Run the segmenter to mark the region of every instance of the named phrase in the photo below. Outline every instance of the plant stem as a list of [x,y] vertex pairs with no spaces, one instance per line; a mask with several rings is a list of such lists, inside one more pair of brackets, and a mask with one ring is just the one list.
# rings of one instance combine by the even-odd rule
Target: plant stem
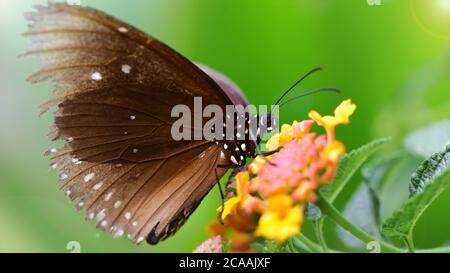
[[300,233],[295,237],[293,237],[293,243],[295,248],[301,248],[298,244],[298,240],[303,243],[306,247],[308,247],[311,252],[316,253],[320,253],[321,251],[319,246],[315,243],[311,241],[311,240],[301,233]]
[[314,221],[314,230],[318,241],[321,247],[323,252],[328,252],[328,247],[324,238],[323,231],[323,221],[320,220]]
[[419,249],[415,251],[418,253],[450,253],[450,246],[446,246],[444,247],[440,247],[428,249]]
[[380,245],[382,251],[391,252],[404,252],[404,250],[382,241],[368,234],[364,231],[350,222],[331,204],[319,193],[319,198],[316,204],[321,210],[325,214],[343,228],[349,232],[354,236],[364,242],[367,243],[374,241],[377,241]]
[[409,251],[409,252],[414,253],[415,251],[414,243],[413,241],[412,234],[408,234],[410,235],[403,237],[403,239]]

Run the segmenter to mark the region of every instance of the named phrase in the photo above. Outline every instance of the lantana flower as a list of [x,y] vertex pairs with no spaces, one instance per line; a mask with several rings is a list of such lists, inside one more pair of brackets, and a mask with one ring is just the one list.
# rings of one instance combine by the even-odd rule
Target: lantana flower
[[300,226],[303,221],[303,209],[301,205],[297,205],[293,206],[293,200],[287,195],[277,195],[267,199],[267,209],[264,210],[259,220],[257,228],[255,231],[255,235],[264,237],[282,243],[300,231]]
[[336,108],[334,112],[334,116],[322,116],[316,111],[311,111],[308,116],[313,120],[319,125],[325,128],[327,132],[327,136],[329,137],[328,142],[332,142],[335,138],[334,128],[340,124],[350,124],[349,118],[353,113],[356,109],[356,105],[352,104],[351,100],[345,100]]
[[[335,177],[339,159],[345,152],[345,146],[335,138],[335,127],[340,124],[348,124],[350,116],[354,113],[356,106],[349,99],[339,105],[334,112],[334,116],[322,116],[314,110],[309,113],[310,120],[306,120],[283,125],[280,132],[272,136],[266,143],[266,150],[275,152],[270,156],[266,158],[259,156],[248,166],[248,170],[236,174],[233,184],[236,188],[236,194],[230,196],[226,202],[222,216],[225,225],[220,225],[217,220],[210,225],[209,229],[213,236],[219,236],[223,242],[230,242],[230,251],[236,251],[245,252],[252,251],[252,243],[258,238],[272,240],[278,243],[283,243],[300,232],[304,217],[304,210],[307,202],[315,202],[317,198],[316,193],[319,187],[330,182]],[[311,132],[314,123],[324,128],[327,133],[321,135]],[[221,212],[221,206],[217,212]]]
[[194,253],[222,253],[223,248],[223,244],[220,236],[216,236],[208,239],[198,246],[194,251]]

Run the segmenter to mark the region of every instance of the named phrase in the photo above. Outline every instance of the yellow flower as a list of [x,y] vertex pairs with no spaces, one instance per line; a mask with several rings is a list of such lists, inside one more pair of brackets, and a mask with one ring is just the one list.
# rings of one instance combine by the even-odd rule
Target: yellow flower
[[[248,167],[248,171],[253,174],[257,174],[262,167],[266,164],[266,159],[265,159],[261,156],[257,156],[253,161]],[[267,159],[270,160],[270,156],[268,156]]]
[[343,101],[334,111],[335,116],[328,116],[330,115],[324,116],[322,117],[319,113],[315,111],[311,111],[308,116],[315,121],[319,125],[327,128],[328,127],[334,127],[340,124],[349,124],[349,118],[354,112],[356,108],[356,105],[351,103],[351,99]]
[[342,124],[349,124],[349,117],[353,114],[356,109],[356,105],[352,103],[350,99],[344,101],[336,108],[334,112],[334,116],[326,115],[328,116],[321,116],[317,111],[313,111],[309,112],[309,117],[315,121],[318,125],[322,126],[326,129],[328,137],[328,141],[331,142],[335,139],[334,134],[334,129],[337,125]]
[[[247,172],[241,172],[236,175],[236,185],[237,195],[227,200],[224,205],[224,209],[222,215],[222,219],[226,219],[226,218],[229,214],[233,214],[236,210],[236,206],[242,201],[243,197],[247,194],[247,190],[249,182],[249,173]],[[216,209],[218,213],[222,210],[222,206]]]
[[261,236],[267,239],[274,240],[280,243],[284,242],[294,235],[300,232],[300,226],[303,221],[303,209],[301,205],[292,206],[294,205],[290,197],[286,195],[277,195],[267,199],[268,208],[263,212],[259,220],[257,228],[255,232],[255,236]]
[[[222,219],[226,219],[227,216],[233,213],[235,213],[235,211],[234,211],[236,206],[241,200],[241,198],[236,196],[231,198],[225,202],[223,211],[222,215]],[[218,207],[220,208],[217,208],[217,211],[219,214],[222,209],[222,207]]]
[[[278,147],[283,146],[288,143],[292,141],[294,136],[294,131],[293,126],[292,126],[288,124],[283,124],[281,130],[281,132],[274,135],[270,138],[266,144],[266,150],[269,151],[273,151],[277,149]],[[294,126],[297,122],[294,121]]]
[[345,146],[340,141],[336,141],[336,140],[327,145],[324,151],[323,156],[325,158],[327,158],[335,162],[337,162],[341,156],[342,155],[345,153]]

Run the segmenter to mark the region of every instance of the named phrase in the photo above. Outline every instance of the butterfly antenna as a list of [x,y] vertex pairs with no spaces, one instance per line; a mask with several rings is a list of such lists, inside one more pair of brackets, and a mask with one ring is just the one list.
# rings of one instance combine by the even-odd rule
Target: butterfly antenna
[[282,102],[278,105],[274,109],[280,108],[285,105],[291,102],[301,98],[304,97],[315,94],[324,92],[328,92],[341,93],[341,90],[340,90],[336,88],[321,88],[319,89],[308,91],[304,93],[293,97],[286,100]]
[[320,67],[318,67],[313,69],[307,73],[298,80],[287,90],[283,93],[283,94],[274,105],[278,105],[286,95],[288,95],[291,90],[292,92],[292,88],[293,89],[304,80],[310,76],[311,75],[319,71],[320,71],[324,70]]

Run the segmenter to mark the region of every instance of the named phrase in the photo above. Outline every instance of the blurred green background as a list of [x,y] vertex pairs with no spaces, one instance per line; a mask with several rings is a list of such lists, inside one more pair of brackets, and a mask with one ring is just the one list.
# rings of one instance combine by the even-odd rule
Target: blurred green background
[[[285,122],[305,118],[308,111],[312,108],[324,113],[331,112],[342,99],[351,98],[359,106],[351,125],[338,129],[338,136],[351,150],[377,137],[392,136],[393,141],[388,151],[402,147],[403,137],[412,130],[450,117],[450,0],[385,0],[381,6],[369,6],[366,0],[160,0],[82,0],[82,4],[101,9],[155,36],[192,60],[206,64],[227,74],[242,88],[252,104],[269,104],[274,102],[286,88],[302,74],[317,66],[322,66],[327,70],[308,79],[298,90],[304,90],[317,87],[338,87],[345,91],[343,95],[323,94],[303,99],[282,109],[281,116]],[[79,241],[82,252],[189,252],[206,237],[205,227],[215,216],[215,209],[220,203],[218,190],[213,189],[184,227],[173,237],[157,246],[134,246],[125,239],[113,239],[111,235],[97,231],[93,224],[84,221],[84,215],[77,212],[58,190],[56,173],[49,170],[43,152],[52,145],[45,136],[51,121],[50,114],[38,118],[38,106],[49,97],[51,88],[49,84],[30,86],[24,79],[39,67],[34,59],[18,59],[17,55],[26,51],[28,41],[19,35],[27,29],[23,13],[32,10],[32,5],[48,1],[28,0],[0,0],[0,235],[0,252],[69,252],[66,247],[69,241]],[[430,247],[447,243],[450,239],[450,192],[448,189],[423,217],[416,231],[416,243],[418,247]],[[391,188],[387,191],[384,211],[391,211],[407,194],[408,174],[396,178]],[[328,223],[326,227],[330,245],[337,247],[341,245],[333,226]],[[358,181],[358,177],[338,200],[338,205],[341,209]],[[413,170],[422,159],[412,157],[401,166]],[[306,232],[311,232],[306,224]]]

